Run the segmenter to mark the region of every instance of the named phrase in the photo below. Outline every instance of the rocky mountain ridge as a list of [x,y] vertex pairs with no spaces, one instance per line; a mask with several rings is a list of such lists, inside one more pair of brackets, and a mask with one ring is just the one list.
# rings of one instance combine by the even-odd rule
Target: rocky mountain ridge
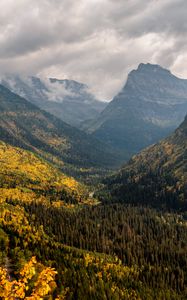
[[187,111],[187,80],[178,78],[170,73],[170,71],[163,68],[158,65],[144,64],[140,64],[137,70],[131,71],[124,87],[119,93],[100,114],[96,119],[83,123],[82,128],[88,132],[124,153],[124,159],[128,159],[132,155],[138,152],[145,147],[154,143],[165,137],[173,131],[182,121]]

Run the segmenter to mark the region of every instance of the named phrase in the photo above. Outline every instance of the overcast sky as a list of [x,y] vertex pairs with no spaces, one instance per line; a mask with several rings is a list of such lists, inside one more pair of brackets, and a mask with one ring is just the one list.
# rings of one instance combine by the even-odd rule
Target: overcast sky
[[17,73],[74,79],[88,84],[98,97],[109,100],[124,84],[128,72],[142,62],[157,63],[168,68],[175,74],[181,77],[187,78],[187,0],[0,0],[0,73]]

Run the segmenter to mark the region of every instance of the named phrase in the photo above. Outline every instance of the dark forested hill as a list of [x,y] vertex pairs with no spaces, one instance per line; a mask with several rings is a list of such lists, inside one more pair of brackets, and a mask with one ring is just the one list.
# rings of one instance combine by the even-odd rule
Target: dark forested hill
[[84,133],[68,125],[54,116],[40,109],[23,98],[13,93],[1,85],[0,88],[0,139],[13,145],[28,149],[42,155],[46,158],[61,166],[65,163],[77,167],[107,167],[114,166],[118,161],[104,144]]
[[158,143],[144,150],[139,154],[135,156],[115,175],[108,181],[108,187],[111,192],[112,197],[116,197],[118,200],[126,202],[134,203],[149,204],[155,206],[182,209],[187,209],[187,116],[184,121],[176,131],[172,135]]
[[187,110],[187,80],[178,78],[170,73],[170,71],[163,68],[158,65],[144,64],[140,64],[137,70],[134,70],[129,73],[127,81],[124,87],[120,92],[109,104],[99,116],[94,120],[84,123],[82,127],[96,137],[99,138],[123,153],[124,160],[131,157],[134,154],[165,137],[178,127],[184,118]]

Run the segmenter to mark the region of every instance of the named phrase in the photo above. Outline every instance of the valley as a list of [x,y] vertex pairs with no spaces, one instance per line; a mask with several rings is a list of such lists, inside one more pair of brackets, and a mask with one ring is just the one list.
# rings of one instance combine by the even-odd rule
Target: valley
[[[33,78],[31,86],[18,79],[11,90],[7,82],[0,86],[0,299],[71,299],[82,300],[86,299],[143,300],[151,299],[166,300],[182,300],[187,298],[187,131],[187,114],[186,80],[176,78],[168,71],[157,65],[140,64],[138,69],[129,74],[125,87],[106,107],[100,108],[92,114],[93,120],[84,119],[85,106],[78,105],[83,118],[76,124],[63,119],[62,111],[57,109],[59,114],[52,112],[58,107],[48,100],[52,109],[47,109],[43,103],[46,94],[46,88],[39,79]],[[52,84],[65,85],[69,91],[77,87],[79,101],[84,99],[79,82],[51,79]],[[89,95],[87,99],[96,105],[96,100]],[[63,104],[72,100],[67,97]]]

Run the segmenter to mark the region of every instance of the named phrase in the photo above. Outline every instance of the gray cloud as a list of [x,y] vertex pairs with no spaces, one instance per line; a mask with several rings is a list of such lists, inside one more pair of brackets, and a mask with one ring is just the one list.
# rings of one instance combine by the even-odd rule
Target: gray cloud
[[187,0],[79,0],[1,0],[0,5],[0,67],[1,73],[12,73],[35,74],[44,76],[75,79],[87,83],[98,96],[105,99],[109,99],[123,86],[127,73],[141,62],[148,62],[157,63],[171,69],[174,73],[182,77],[187,77],[187,23],[186,18]]

